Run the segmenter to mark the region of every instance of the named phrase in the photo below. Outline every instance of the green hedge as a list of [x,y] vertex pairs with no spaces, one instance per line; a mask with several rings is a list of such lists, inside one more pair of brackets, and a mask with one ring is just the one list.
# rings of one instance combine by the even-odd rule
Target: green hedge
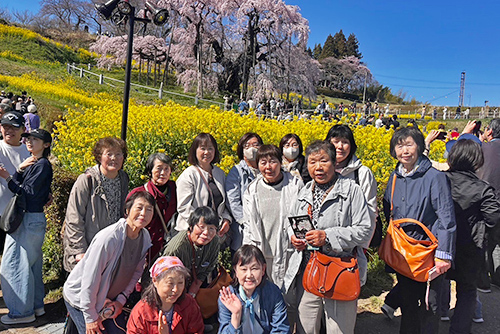
[[361,99],[358,95],[344,92],[323,87],[317,87],[317,94],[319,95],[323,95],[328,96],[334,98],[339,98],[354,101]]
[[62,283],[64,279],[62,263],[63,253],[61,234],[61,229],[64,221],[69,194],[77,178],[78,174],[63,169],[53,164],[54,172],[52,186],[52,191],[53,201],[45,210],[47,221],[47,228],[44,243],[42,247],[43,257],[43,275],[45,283],[54,282],[58,282]]

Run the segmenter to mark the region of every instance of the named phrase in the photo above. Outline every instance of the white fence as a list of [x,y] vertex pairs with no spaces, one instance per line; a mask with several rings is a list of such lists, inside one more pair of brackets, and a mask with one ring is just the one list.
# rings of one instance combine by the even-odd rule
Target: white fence
[[[83,78],[87,74],[89,79],[91,75],[98,78],[99,84],[104,84],[108,85],[112,87],[118,87],[109,82],[119,83],[124,85],[124,81],[109,77],[90,71],[92,65],[88,64],[87,69],[80,67],[67,63],[67,72],[71,74],[72,73],[78,73],[80,78]],[[162,99],[164,94],[177,96],[194,100],[194,105],[198,105],[198,102],[201,101],[207,102],[219,106],[223,109],[224,105],[220,102],[211,100],[198,98],[197,96],[194,97],[189,95],[168,91],[163,90],[163,82],[161,82],[159,88],[155,88],[138,84],[130,83],[131,87],[135,87],[140,88],[154,92],[156,96],[160,99]]]

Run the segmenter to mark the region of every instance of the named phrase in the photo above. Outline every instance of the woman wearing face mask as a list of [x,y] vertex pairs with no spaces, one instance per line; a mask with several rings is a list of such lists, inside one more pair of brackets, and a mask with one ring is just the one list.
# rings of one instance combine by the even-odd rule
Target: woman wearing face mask
[[243,196],[248,186],[255,178],[259,172],[256,159],[258,149],[264,144],[261,138],[258,134],[249,132],[242,136],[238,143],[237,153],[241,163],[234,166],[229,172],[226,178],[226,182],[225,186],[227,197],[227,202],[230,210],[236,223],[231,224],[232,237],[231,250],[235,252],[242,246],[243,212]]
[[307,164],[303,155],[303,146],[300,138],[298,135],[290,133],[284,136],[281,140],[279,146],[281,152],[283,157],[282,160],[282,168],[290,173],[295,176],[303,180],[304,184],[310,181],[311,179],[307,169]]

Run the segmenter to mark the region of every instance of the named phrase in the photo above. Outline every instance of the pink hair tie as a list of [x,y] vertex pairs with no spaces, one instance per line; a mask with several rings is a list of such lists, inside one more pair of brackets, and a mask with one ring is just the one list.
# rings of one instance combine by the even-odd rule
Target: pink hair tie
[[161,273],[171,268],[176,267],[185,267],[182,262],[178,257],[172,256],[165,256],[157,259],[153,265],[150,270],[150,274],[152,279],[156,279]]

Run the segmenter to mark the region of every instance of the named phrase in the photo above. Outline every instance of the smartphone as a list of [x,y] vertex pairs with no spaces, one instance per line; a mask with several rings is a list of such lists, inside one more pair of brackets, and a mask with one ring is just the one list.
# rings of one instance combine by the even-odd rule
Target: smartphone
[[446,138],[447,133],[443,131],[440,131],[437,137],[436,138],[436,139],[443,140]]
[[476,121],[476,122],[475,126],[473,130],[473,134],[477,136],[480,130],[482,123],[481,121]]
[[438,274],[436,267],[434,267],[430,269],[428,273],[428,281],[431,281],[438,277],[441,274]]

